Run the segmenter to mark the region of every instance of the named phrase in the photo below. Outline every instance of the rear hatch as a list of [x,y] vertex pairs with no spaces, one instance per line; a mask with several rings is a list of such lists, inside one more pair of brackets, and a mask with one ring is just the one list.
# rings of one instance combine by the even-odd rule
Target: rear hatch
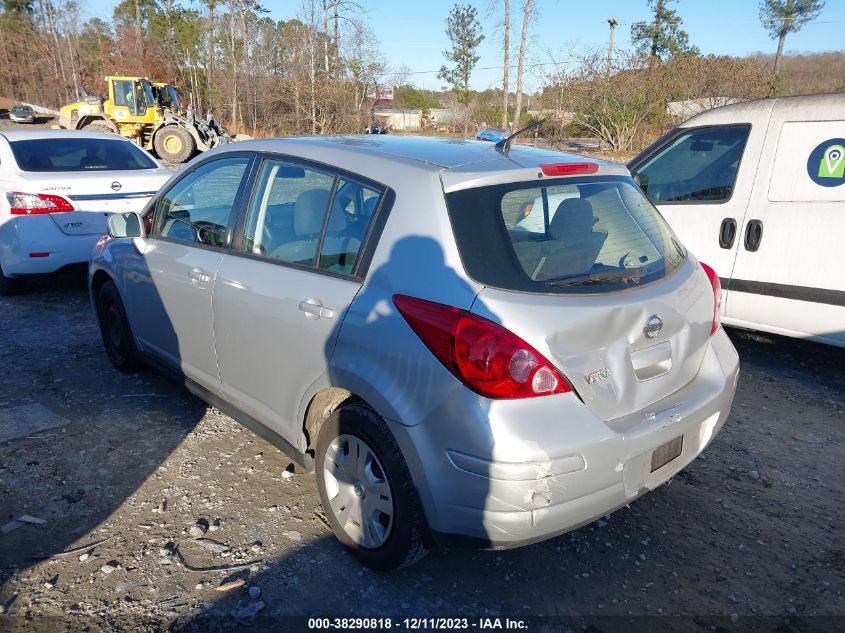
[[609,421],[643,409],[687,385],[699,371],[709,339],[713,313],[713,293],[705,274],[693,261],[686,263],[668,279],[637,290],[587,296],[557,296],[525,294],[486,288],[480,292],[471,311],[500,323],[533,346],[559,368],[584,402],[599,418]]
[[[471,310],[500,324],[536,348],[561,370],[586,405],[605,422],[642,410],[688,384],[699,371],[709,339],[713,320],[714,296],[706,273],[686,254],[665,222],[629,177],[617,174],[511,182],[448,191],[446,197],[455,236],[467,274],[484,285]],[[535,221],[528,227],[519,223],[530,214]]]

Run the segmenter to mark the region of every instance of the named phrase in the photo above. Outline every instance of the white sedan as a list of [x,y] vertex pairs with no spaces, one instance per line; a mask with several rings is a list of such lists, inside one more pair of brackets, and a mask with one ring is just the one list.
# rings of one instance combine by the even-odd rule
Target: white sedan
[[114,212],[139,211],[174,172],[162,167],[144,151],[128,140],[114,134],[73,131],[44,130],[31,132],[5,132],[0,135],[0,295],[20,292],[27,275],[55,272],[68,265],[86,263],[98,239],[107,232],[107,217]]

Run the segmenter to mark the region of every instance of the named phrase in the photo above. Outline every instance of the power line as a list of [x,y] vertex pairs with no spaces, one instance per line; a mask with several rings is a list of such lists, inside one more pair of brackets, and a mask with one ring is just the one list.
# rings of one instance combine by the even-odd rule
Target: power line
[[[577,63],[581,59],[573,57],[565,61],[555,61],[543,62],[527,63],[522,66],[525,68],[548,66],[560,66],[573,63]],[[440,69],[435,70],[411,71],[402,72],[402,71],[379,73],[379,76],[396,76],[409,75],[430,74],[439,73]],[[503,70],[505,65],[499,66],[476,67],[472,70]],[[518,64],[508,65],[508,68],[518,68]]]

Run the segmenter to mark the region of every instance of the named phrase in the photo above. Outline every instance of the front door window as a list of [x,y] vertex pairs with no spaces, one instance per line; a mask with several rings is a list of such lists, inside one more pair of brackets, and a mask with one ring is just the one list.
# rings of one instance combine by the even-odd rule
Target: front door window
[[728,201],[732,195],[739,166],[750,128],[746,125],[733,125],[696,128],[675,137],[670,143],[640,165],[635,170],[642,188],[652,202],[656,204],[695,202],[719,203]]

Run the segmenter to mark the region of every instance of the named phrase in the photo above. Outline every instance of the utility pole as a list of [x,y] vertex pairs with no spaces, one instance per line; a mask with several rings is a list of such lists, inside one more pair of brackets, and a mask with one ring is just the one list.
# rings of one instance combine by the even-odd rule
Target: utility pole
[[609,40],[607,62],[607,74],[610,75],[612,70],[612,59],[614,43],[614,34],[619,22],[615,17],[613,17],[607,20],[609,27]]

